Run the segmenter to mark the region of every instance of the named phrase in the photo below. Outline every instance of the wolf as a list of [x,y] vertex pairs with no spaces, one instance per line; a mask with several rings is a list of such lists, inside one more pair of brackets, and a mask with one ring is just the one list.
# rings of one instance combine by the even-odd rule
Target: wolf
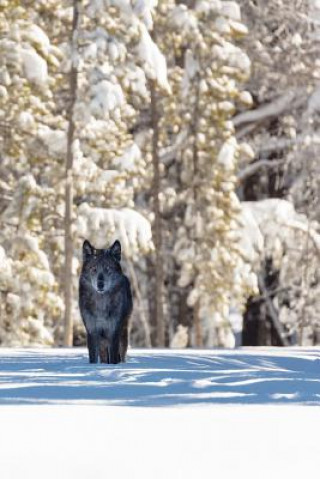
[[130,283],[128,279],[123,273],[120,263],[121,259],[121,243],[117,240],[108,249],[98,249],[92,246],[86,239],[83,244],[83,263],[79,281],[79,304],[81,316],[85,326],[87,335],[87,343],[90,363],[97,363],[99,358],[101,363],[116,364],[120,362],[125,362],[128,344],[128,323],[132,310],[133,304]]

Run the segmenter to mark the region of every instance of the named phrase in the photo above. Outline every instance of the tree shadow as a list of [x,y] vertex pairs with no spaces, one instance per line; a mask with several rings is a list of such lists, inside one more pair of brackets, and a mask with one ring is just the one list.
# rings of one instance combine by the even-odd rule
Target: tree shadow
[[82,404],[138,406],[142,407],[195,405],[202,404],[287,404],[320,405],[320,349],[299,349],[255,348],[229,351],[221,350],[191,350],[177,351],[167,350],[139,350],[129,351],[128,363],[119,365],[89,365],[86,351],[82,349],[64,350],[0,350],[0,404]]

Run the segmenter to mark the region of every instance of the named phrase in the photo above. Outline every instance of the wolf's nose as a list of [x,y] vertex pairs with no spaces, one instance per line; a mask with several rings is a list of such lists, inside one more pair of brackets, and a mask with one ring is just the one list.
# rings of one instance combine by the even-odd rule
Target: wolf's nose
[[98,290],[103,290],[104,284],[104,279],[102,274],[100,273],[97,278],[97,284]]

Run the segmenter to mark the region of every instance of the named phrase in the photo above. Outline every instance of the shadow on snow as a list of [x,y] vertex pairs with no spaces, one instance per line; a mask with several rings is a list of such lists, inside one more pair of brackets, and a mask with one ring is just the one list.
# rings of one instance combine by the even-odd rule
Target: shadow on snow
[[105,404],[146,407],[151,406],[176,406],[196,404],[320,404],[320,349],[269,349],[241,349],[233,351],[205,350],[193,351],[135,350],[129,351],[128,363],[120,365],[89,365],[86,352],[82,349],[64,350],[0,350],[0,404]]

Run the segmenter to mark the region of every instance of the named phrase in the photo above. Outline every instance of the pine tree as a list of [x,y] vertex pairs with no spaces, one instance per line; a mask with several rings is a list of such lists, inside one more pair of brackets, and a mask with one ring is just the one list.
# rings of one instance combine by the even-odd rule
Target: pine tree
[[250,60],[236,43],[248,32],[241,22],[239,6],[234,2],[220,3],[199,2],[192,7],[161,2],[156,25],[158,42],[167,56],[171,87],[174,94],[163,101],[160,140],[166,172],[163,183],[163,213],[174,225],[167,223],[174,255],[170,265],[177,263],[180,267],[179,287],[188,292],[187,303],[193,310],[193,344],[201,346],[204,340],[207,345],[232,343],[232,335],[228,318],[230,308],[235,305],[240,309],[244,304],[248,295],[256,289],[256,280],[248,260],[239,246],[238,229],[240,218],[240,204],[236,194],[238,161],[252,155],[250,148],[246,145],[237,143],[232,122],[232,116],[239,105],[250,104],[251,98],[249,93],[242,91],[240,87],[250,73]]
[[39,145],[41,137],[52,111],[52,84],[49,80],[50,69],[54,70],[59,63],[59,51],[51,43],[45,32],[33,21],[37,13],[29,6],[21,6],[15,2],[1,2],[0,11],[0,25],[1,33],[0,48],[2,60],[0,86],[1,95],[0,122],[2,135],[1,156],[1,190],[4,195],[1,199],[1,252],[6,268],[1,272],[2,300],[1,343],[14,344],[53,343],[54,323],[60,316],[64,306],[57,293],[58,284],[50,266],[50,255],[45,245],[51,233],[52,203],[54,192],[43,179],[41,171],[45,170],[48,160],[42,164]]
[[[17,283],[33,294],[32,312],[20,308],[15,317],[31,327],[32,320],[40,318],[50,333],[50,341],[60,342],[62,335],[63,285],[67,280],[64,275],[64,246],[65,188],[64,173],[67,150],[68,108],[70,101],[68,83],[71,64],[69,36],[72,22],[69,5],[65,7],[52,1],[17,7],[14,2],[1,2],[1,27],[3,34],[0,46],[5,62],[2,70],[1,93],[5,131],[11,132],[2,146],[4,159],[3,166],[13,165],[6,174],[9,181],[0,185],[4,194],[1,217],[3,254],[9,264],[17,250],[13,247],[16,238],[26,248],[32,248],[30,254],[24,250],[19,257],[19,267],[25,276]],[[149,97],[148,82],[151,78],[163,88],[167,87],[164,68],[157,69],[157,60],[166,63],[148,33],[152,21],[151,8],[147,7],[142,11],[106,2],[91,2],[81,3],[77,40],[78,74],[78,87],[74,105],[74,140],[69,141],[69,150],[73,155],[73,178],[74,200],[69,206],[69,237],[75,246],[75,253],[68,268],[72,273],[72,286],[76,290],[81,243],[86,237],[98,247],[107,245],[115,236],[121,239],[125,255],[131,260],[143,252],[148,252],[152,246],[150,222],[134,209],[134,193],[143,187],[146,164],[141,152],[130,131],[135,125],[138,110]],[[39,255],[44,258],[42,262],[50,277],[50,286],[46,283],[41,284],[40,273],[36,281],[29,277],[32,261],[37,262]],[[39,340],[30,334],[22,339],[26,343]],[[68,311],[76,311],[77,300],[75,295]],[[11,341],[9,333],[5,331],[2,342]],[[57,299],[52,307],[52,293]],[[6,296],[12,290],[4,289]],[[17,339],[22,331],[17,330]]]

